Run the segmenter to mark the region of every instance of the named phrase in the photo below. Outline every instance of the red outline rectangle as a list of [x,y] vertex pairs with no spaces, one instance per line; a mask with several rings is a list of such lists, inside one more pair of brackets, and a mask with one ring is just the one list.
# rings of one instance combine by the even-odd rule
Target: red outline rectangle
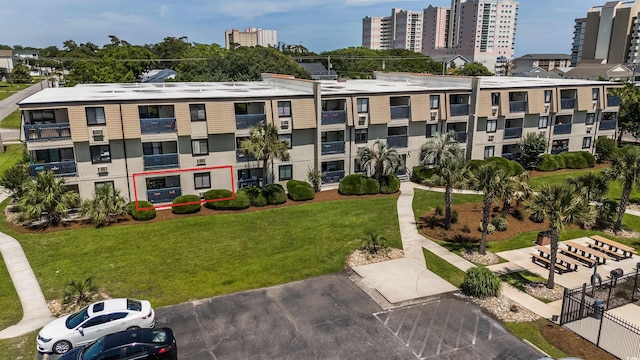
[[[137,173],[133,173],[132,176],[135,204],[136,211],[148,210],[167,207],[182,206],[229,200],[235,199],[235,180],[233,174],[233,165],[222,165],[218,166],[213,166],[171,170],[165,170],[149,171]],[[142,208],[138,207],[137,187],[135,176],[154,175],[163,174],[180,173],[192,171],[197,171],[221,169],[225,169],[229,169],[231,180],[231,188],[232,196],[228,198],[223,198],[208,200],[202,200],[199,202],[191,202],[179,204],[171,204]]]

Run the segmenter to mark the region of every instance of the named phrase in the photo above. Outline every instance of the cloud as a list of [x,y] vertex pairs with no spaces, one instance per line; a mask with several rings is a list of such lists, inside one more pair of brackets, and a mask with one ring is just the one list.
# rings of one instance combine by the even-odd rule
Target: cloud
[[166,18],[169,13],[170,9],[170,7],[169,6],[165,4],[161,4],[159,8],[159,11],[160,17],[165,18]]

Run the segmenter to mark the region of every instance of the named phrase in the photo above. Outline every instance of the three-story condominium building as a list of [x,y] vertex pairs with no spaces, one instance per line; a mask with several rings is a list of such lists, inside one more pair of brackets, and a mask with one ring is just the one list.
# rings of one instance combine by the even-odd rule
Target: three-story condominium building
[[[321,169],[323,184],[336,184],[346,175],[363,171],[357,155],[359,147],[370,146],[378,138],[397,149],[408,169],[419,163],[420,146],[439,132],[454,131],[469,160],[495,156],[517,159],[520,152],[518,141],[528,132],[542,133],[549,141],[549,153],[582,150],[592,151],[594,140],[599,136],[615,137],[619,99],[609,93],[620,84],[577,80],[492,77],[452,77],[398,73],[376,73],[376,80],[310,81],[283,75],[263,74],[263,81],[249,82],[78,85],[74,87],[45,89],[20,102],[23,120],[23,137],[31,158],[30,170],[32,175],[48,169],[61,176],[85,198],[91,198],[97,186],[110,182],[128,199],[147,200],[155,204],[168,203],[181,194],[202,194],[210,189],[235,189],[261,184],[266,180],[284,184],[289,179],[304,180],[309,169]],[[263,123],[273,123],[290,145],[290,161],[269,163],[271,179],[262,179],[262,162],[248,157],[240,149],[241,141],[249,136],[251,127]]]

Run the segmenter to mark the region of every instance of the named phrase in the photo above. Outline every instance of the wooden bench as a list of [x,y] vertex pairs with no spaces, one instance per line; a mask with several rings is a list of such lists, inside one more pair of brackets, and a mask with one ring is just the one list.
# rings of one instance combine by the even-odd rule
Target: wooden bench
[[[532,262],[534,263],[538,262],[545,266],[546,269],[550,268],[550,259],[547,258],[542,256],[535,253],[532,253]],[[565,272],[569,272],[570,270],[565,266],[561,264],[557,263],[556,263],[555,267],[555,271],[561,274]]]
[[589,237],[594,240],[596,245],[603,247],[608,246],[609,250],[617,252],[619,249],[622,253],[625,258],[630,258],[634,254],[638,254],[634,248],[617,242],[603,237],[598,235],[594,235]]
[[602,246],[600,246],[594,243],[587,243],[588,247],[599,251],[605,254],[617,261],[624,258],[624,255],[621,254],[615,251],[614,251]]
[[572,251],[569,249],[562,248],[561,247],[560,252],[567,255],[567,256],[572,257],[582,262],[587,266],[590,268],[594,266],[598,261],[589,257],[586,257],[580,254],[576,251],[576,252]]
[[597,260],[599,264],[606,264],[606,260],[615,260],[615,258],[611,257],[600,251],[598,251],[588,247],[572,241],[567,241],[563,243],[572,251],[576,252],[580,251],[582,256],[589,257],[589,258],[593,257]]
[[[556,263],[563,265],[571,270],[577,271],[577,266],[581,264],[577,262],[577,261],[562,254],[556,252]],[[540,256],[545,257],[550,259],[551,255],[551,250],[544,246],[537,246],[535,249],[539,252]]]

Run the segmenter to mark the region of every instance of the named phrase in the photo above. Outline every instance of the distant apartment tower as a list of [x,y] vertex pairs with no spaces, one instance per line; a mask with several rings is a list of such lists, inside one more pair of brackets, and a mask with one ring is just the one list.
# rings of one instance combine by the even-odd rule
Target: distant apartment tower
[[379,50],[394,49],[405,49],[417,52],[422,50],[423,12],[407,11],[400,9],[393,8],[391,16],[385,17],[363,17],[362,46],[367,48]]
[[572,65],[577,65],[583,62],[595,62],[611,64],[628,63],[640,63],[638,50],[640,25],[638,21],[638,14],[640,10],[640,1],[610,1],[601,6],[595,6],[588,10],[586,18],[579,18],[575,19],[574,35],[572,49]]
[[261,46],[265,47],[277,45],[277,30],[264,30],[260,28],[248,28],[241,32],[237,29],[227,30],[225,32],[225,48],[230,49],[232,44],[236,44],[239,46],[244,46],[248,47],[255,46]]

